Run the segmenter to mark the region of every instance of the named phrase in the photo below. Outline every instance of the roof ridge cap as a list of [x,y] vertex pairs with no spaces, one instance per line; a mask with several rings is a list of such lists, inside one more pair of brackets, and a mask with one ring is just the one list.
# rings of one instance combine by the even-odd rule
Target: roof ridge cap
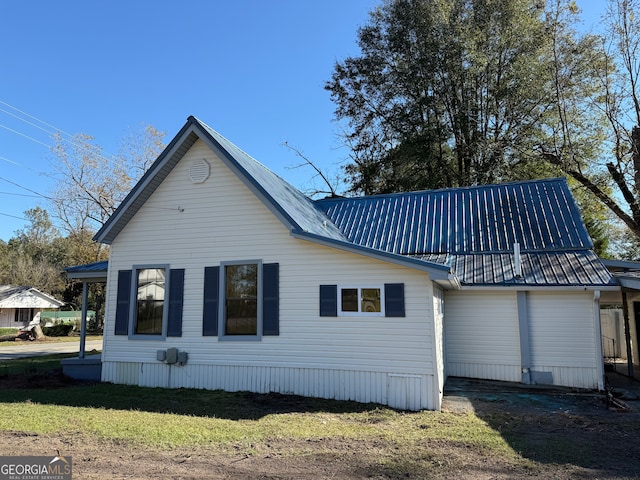
[[386,198],[408,196],[416,196],[420,195],[459,191],[478,190],[482,189],[506,187],[519,185],[532,184],[566,183],[566,177],[554,177],[552,178],[534,179],[487,184],[455,187],[446,187],[438,189],[430,189],[410,191],[384,193],[380,194],[351,196],[352,197],[330,197],[314,200],[314,202],[337,202],[355,200],[359,201],[376,198]]

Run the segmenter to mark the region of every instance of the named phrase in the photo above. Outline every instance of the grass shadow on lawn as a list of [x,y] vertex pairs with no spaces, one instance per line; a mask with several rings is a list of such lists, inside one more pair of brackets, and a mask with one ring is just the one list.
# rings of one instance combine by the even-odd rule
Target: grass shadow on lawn
[[89,385],[75,385],[70,387],[57,389],[3,389],[0,395],[0,402],[9,402],[14,403],[27,402],[77,407],[99,408],[207,417],[232,420],[257,420],[267,415],[274,414],[308,412],[354,413],[369,411],[380,407],[379,405],[350,402],[342,402],[271,393],[267,394],[259,394],[247,392],[230,392],[187,389],[174,389],[152,388],[101,383]]
[[0,402],[15,403],[27,402],[66,406],[153,412],[236,420],[257,420],[269,414],[303,412],[357,413],[376,409],[381,405],[319,399],[271,393],[261,394],[246,392],[230,392],[190,389],[175,389],[153,388],[103,383],[91,383],[75,381],[63,376],[59,365],[60,360],[76,354],[37,357],[0,362]]

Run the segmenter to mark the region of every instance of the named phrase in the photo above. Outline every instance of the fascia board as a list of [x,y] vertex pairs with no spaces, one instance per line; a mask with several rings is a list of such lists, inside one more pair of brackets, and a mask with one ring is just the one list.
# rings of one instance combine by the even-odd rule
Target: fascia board
[[640,278],[631,277],[615,276],[615,280],[623,287],[629,289],[636,290],[640,290]]
[[82,280],[90,283],[107,282],[107,272],[79,272],[77,273],[67,273],[66,276],[68,279],[77,280]]

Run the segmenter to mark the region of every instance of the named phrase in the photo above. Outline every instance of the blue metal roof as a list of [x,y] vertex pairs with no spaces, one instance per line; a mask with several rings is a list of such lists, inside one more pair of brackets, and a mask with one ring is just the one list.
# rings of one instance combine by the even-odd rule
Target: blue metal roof
[[[615,285],[614,280],[592,250],[593,246],[565,179],[560,178],[460,188],[363,197],[323,199],[316,202],[353,243],[450,266],[464,285],[534,285],[538,286],[581,285]],[[520,245],[522,264],[522,277],[516,278],[514,268],[514,245],[517,241]]]
[[457,255],[422,255],[415,257],[428,261],[443,263],[451,267],[458,277],[463,285],[484,286],[488,285],[513,286],[525,285],[530,286],[564,286],[568,285],[579,286],[602,285],[612,286],[616,284],[609,271],[604,267],[595,253],[589,250],[578,251],[544,252],[526,253],[521,254],[522,274],[519,278],[516,274],[513,253],[488,253]]
[[592,244],[565,179],[551,179],[474,187],[351,198],[326,199],[315,201],[353,243],[405,255],[440,253],[458,254],[488,252],[496,253],[513,251],[513,244],[518,241],[522,252],[573,249],[592,249]]
[[108,266],[108,261],[101,261],[70,267],[64,268],[65,272],[70,273],[93,272],[107,272]]

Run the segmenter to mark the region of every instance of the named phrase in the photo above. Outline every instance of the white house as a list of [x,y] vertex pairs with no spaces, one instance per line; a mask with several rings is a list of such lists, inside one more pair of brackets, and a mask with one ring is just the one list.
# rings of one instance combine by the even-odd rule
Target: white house
[[57,309],[64,305],[64,303],[32,287],[26,286],[22,286],[0,285],[0,327],[19,328],[26,326],[33,320],[36,315],[44,309]]
[[358,198],[337,198],[312,201],[198,119],[191,117],[98,233],[94,239],[110,245],[102,371],[102,381],[155,387],[223,389],[230,391],[275,392],[385,404],[402,409],[439,409],[446,375],[595,388],[603,388],[603,376],[598,299],[600,290],[618,290],[608,271],[599,262],[564,179]]

